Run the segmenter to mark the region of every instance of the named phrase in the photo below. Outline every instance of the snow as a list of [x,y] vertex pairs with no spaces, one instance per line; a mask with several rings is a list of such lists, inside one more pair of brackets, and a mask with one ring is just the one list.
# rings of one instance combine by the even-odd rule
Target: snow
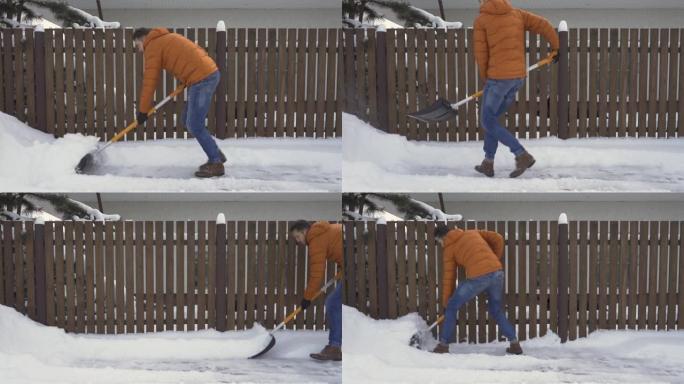
[[504,354],[507,343],[499,342],[484,344],[450,344],[450,354],[437,355],[408,346],[410,338],[416,331],[426,328],[427,324],[415,312],[395,320],[375,320],[365,316],[352,307],[344,306],[343,381],[352,383],[470,383],[475,382],[498,383],[625,383],[684,382],[684,331],[659,332],[655,331],[599,331],[591,334],[586,338],[561,344],[557,335],[550,333],[543,337],[521,342],[525,355],[515,356]]
[[220,213],[217,215],[216,224],[220,225],[221,224],[225,225],[226,223],[226,218],[224,214],[222,213]]
[[74,220],[78,220],[101,221],[101,222],[108,221],[119,221],[121,217],[117,214],[105,214],[98,210],[80,202],[72,199],[68,199],[73,203],[78,206],[86,212],[88,216],[87,218],[79,218],[75,216],[73,218]]
[[69,8],[79,14],[85,19],[87,20],[88,24],[81,26],[75,25],[75,27],[82,27],[103,28],[120,28],[120,22],[108,22],[104,21],[98,17],[90,14],[80,9],[76,8],[70,5]]
[[536,164],[517,179],[511,179],[507,176],[515,167],[514,157],[505,146],[500,145],[495,164],[495,178],[483,177],[472,168],[483,159],[482,142],[427,142],[409,141],[404,136],[381,132],[351,114],[344,114],[343,190],[370,192],[521,192],[593,191],[634,192],[684,192],[684,138],[659,139],[651,138],[588,138],[563,140],[556,138],[524,139],[520,142],[537,160]]
[[218,144],[228,158],[225,177],[200,180],[193,175],[198,166],[207,160],[196,140],[176,139],[118,142],[106,149],[96,175],[77,175],[74,170],[81,157],[98,147],[97,137],[69,133],[60,138],[32,129],[12,116],[0,113],[0,190],[5,192],[36,191],[81,192],[197,191],[206,192],[229,191],[268,191],[289,192],[312,191],[339,191],[341,186],[341,139],[285,138],[257,138],[217,140]]
[[262,349],[268,341],[268,332],[260,326],[244,331],[219,332],[214,330],[190,332],[165,332],[146,334],[106,335],[82,335],[68,334],[57,328],[37,324],[8,307],[0,306],[0,383],[81,383],[85,382],[116,383],[147,382],[162,383],[272,382],[338,382],[342,371],[339,363],[322,364],[311,360],[307,355],[325,345],[326,332],[306,331],[283,331],[276,334],[277,345],[260,359],[248,360],[248,356]]
[[568,25],[566,21],[564,20],[563,19],[560,23],[558,28],[559,32],[568,32]]
[[562,213],[559,217],[558,222],[558,224],[563,224],[567,225],[568,223],[568,218],[566,213]]
[[423,16],[428,19],[431,24],[427,27],[439,28],[454,29],[459,29],[464,25],[460,22],[448,22],[440,17],[430,13],[422,9],[413,6],[409,7]]
[[428,211],[431,216],[430,220],[445,221],[443,222],[450,221],[461,221],[463,218],[463,216],[459,214],[447,214],[439,209],[420,201],[411,198],[412,201],[420,206],[424,209]]
[[223,20],[219,20],[216,28],[217,32],[226,32],[226,25],[224,21]]

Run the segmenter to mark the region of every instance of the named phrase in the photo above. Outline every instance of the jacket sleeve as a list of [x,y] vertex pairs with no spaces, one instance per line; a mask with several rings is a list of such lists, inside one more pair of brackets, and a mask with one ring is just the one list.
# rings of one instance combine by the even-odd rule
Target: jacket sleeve
[[150,49],[145,51],[144,56],[144,69],[142,85],[140,93],[138,110],[139,112],[148,113],[153,106],[152,103],[153,98],[161,73],[161,52],[157,50],[152,50]]
[[559,48],[559,38],[557,33],[551,24],[545,18],[523,10],[520,10],[524,21],[525,29],[541,35],[550,43],[552,50],[557,51]]
[[479,19],[476,19],[474,26],[474,49],[476,61],[478,65],[480,77],[483,79],[487,79],[487,73],[489,57],[489,49],[487,39],[486,32]]
[[458,266],[453,257],[449,257],[446,253],[443,257],[443,268],[442,291],[442,302],[443,308],[446,308],[449,299],[454,291],[457,273],[457,268]]
[[501,259],[504,253],[504,239],[499,233],[490,231],[479,231],[482,238],[487,242],[489,246],[499,259]]
[[308,276],[307,285],[304,294],[304,298],[308,300],[312,300],[322,285],[325,276],[326,262],[326,243],[322,241],[316,241],[309,245],[308,254]]

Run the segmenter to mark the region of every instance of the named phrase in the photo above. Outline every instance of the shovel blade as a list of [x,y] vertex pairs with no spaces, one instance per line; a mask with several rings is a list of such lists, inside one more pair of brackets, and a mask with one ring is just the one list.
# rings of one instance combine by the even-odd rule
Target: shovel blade
[[424,349],[425,341],[429,336],[429,331],[422,330],[420,331],[415,333],[411,338],[409,344],[412,347],[419,349]]
[[270,338],[268,345],[261,351],[256,354],[249,357],[249,359],[253,359],[259,357],[263,355],[271,349],[273,348],[276,342],[275,338],[271,333],[270,336],[269,334]]
[[81,158],[81,159],[75,168],[76,174],[82,174],[87,173],[92,170],[95,164],[95,152],[90,152]]
[[421,110],[408,114],[408,116],[427,123],[436,122],[440,122],[448,120],[456,116],[457,114],[457,110],[453,109],[448,101],[442,98],[440,98],[431,105]]

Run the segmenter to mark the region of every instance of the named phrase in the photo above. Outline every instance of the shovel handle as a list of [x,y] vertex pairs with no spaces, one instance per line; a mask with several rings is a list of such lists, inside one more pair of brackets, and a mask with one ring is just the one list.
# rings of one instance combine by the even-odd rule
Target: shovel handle
[[[147,115],[148,117],[154,115],[159,108],[160,108],[170,100],[179,94],[184,90],[185,86],[184,84],[180,84],[177,88],[156,105],[148,111]],[[111,139],[109,143],[117,142],[122,138],[129,132],[138,127],[137,119],[129,124],[126,128],[118,133]]]
[[[536,63],[528,68],[527,71],[529,72],[550,64],[553,62],[554,58],[559,53],[555,51],[549,55],[545,58]],[[483,90],[479,90],[479,91],[458,102],[451,105],[452,109],[456,109],[462,105],[482,96],[483,94]]]
[[[327,289],[329,287],[336,281],[342,278],[342,273],[340,270],[333,279],[329,280],[315,295],[312,299],[312,301],[324,293]],[[302,308],[298,306],[295,310],[286,317],[271,333],[272,333],[281,328],[286,324],[296,317],[302,310]]]
[[445,317],[445,315],[440,315],[436,321],[431,325],[430,326],[427,330],[428,331],[430,331],[431,330],[444,321]]

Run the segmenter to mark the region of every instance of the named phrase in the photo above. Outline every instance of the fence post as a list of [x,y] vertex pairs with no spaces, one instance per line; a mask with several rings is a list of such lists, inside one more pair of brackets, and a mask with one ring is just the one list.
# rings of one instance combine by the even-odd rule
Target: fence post
[[42,26],[37,26],[34,31],[34,45],[33,49],[34,57],[34,70],[35,100],[35,114],[36,128],[41,131],[47,132],[47,105],[46,82],[45,55],[45,33]]
[[345,304],[354,307],[356,306],[356,292],[357,292],[355,263],[354,256],[354,221],[344,221],[344,234],[345,238],[344,251],[344,288],[346,295]]
[[377,30],[376,35],[376,81],[377,87],[376,91],[377,99],[376,103],[377,107],[377,118],[378,128],[383,131],[389,132],[388,94],[387,88],[388,84],[387,63],[387,51],[386,30]]
[[557,314],[558,318],[558,333],[562,343],[566,343],[568,336],[568,308],[569,294],[568,290],[569,286],[568,246],[569,245],[568,236],[568,222],[567,215],[564,213],[559,216],[558,227],[558,267],[557,271],[558,277],[558,287],[557,296],[558,310]]
[[389,294],[388,293],[388,271],[387,248],[387,228],[385,220],[378,220],[376,224],[376,253],[377,267],[376,271],[377,275],[377,284],[379,308],[379,319],[387,319],[389,314],[388,307]]
[[47,294],[46,271],[44,221],[41,219],[37,219],[34,223],[34,236],[33,240],[34,258],[34,288],[35,296],[36,318],[35,320],[42,324],[47,325]]
[[227,275],[226,270],[226,220],[224,214],[220,213],[217,217],[216,222],[216,235],[215,239],[216,243],[216,252],[215,283],[216,287],[215,298],[215,318],[216,330],[221,331],[227,331],[226,291],[227,283],[226,279]]
[[558,137],[561,139],[568,139],[568,135],[569,123],[568,119],[569,111],[569,60],[569,33],[566,21],[561,21],[559,28],[559,38],[560,44],[558,53],[559,57],[558,66],[558,130]]
[[5,263],[3,264],[4,272],[4,276],[0,276],[0,280],[4,285],[4,297],[0,298],[0,302],[9,307],[15,307],[15,299],[14,262],[14,253],[12,247],[12,221],[5,221],[3,225],[0,225],[0,236],[4,239],[0,244],[2,248],[0,251],[1,256],[4,249],[4,258],[0,262]]
[[228,73],[226,68],[227,34],[224,21],[220,20],[217,24],[216,33],[216,62],[220,75],[220,79],[216,91],[215,99],[216,101],[215,115],[216,119],[216,137],[223,140],[226,136],[226,80],[223,76]]
[[343,106],[344,111],[356,114],[361,116],[357,110],[356,102],[357,96],[363,90],[359,89],[356,89],[355,68],[355,63],[360,66],[363,62],[365,71],[365,64],[366,60],[361,60],[361,58],[355,58],[354,48],[355,46],[355,38],[354,29],[348,28],[343,29],[344,43],[344,78],[340,80],[344,86],[345,94]]

